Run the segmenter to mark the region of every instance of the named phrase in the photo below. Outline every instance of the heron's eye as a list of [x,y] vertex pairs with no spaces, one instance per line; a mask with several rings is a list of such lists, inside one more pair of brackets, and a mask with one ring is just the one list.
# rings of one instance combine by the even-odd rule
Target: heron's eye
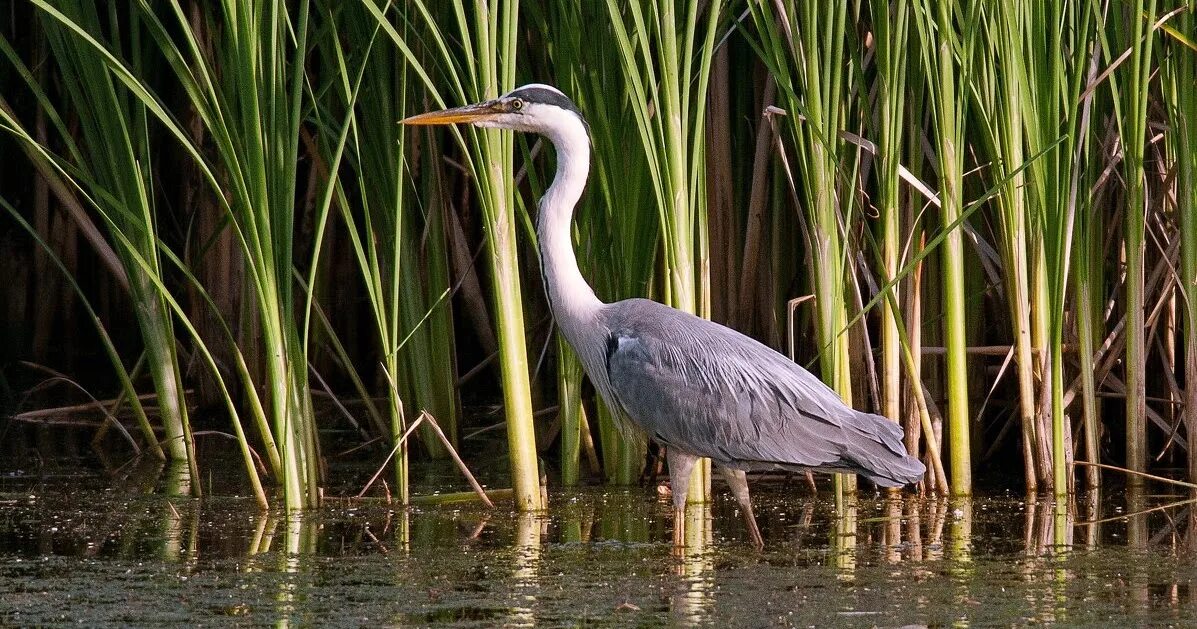
[[522,110],[524,103],[521,99],[517,98],[511,101],[510,106],[511,110],[518,111]]

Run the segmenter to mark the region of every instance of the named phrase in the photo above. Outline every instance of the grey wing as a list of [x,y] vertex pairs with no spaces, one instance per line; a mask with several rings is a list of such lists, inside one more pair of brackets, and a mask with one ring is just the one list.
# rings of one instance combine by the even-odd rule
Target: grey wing
[[723,465],[743,469],[798,468],[858,471],[887,486],[911,482],[923,473],[922,465],[904,453],[899,426],[882,418],[855,411],[844,404],[830,388],[801,367],[766,346],[725,327],[652,302],[637,300],[611,321],[605,356],[610,394],[628,417],[660,442],[690,453],[708,457]]

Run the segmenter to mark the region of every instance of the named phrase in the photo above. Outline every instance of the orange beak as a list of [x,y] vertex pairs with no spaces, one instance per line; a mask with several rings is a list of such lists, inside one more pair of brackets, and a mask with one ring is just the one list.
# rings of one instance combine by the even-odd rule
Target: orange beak
[[463,123],[472,123],[487,120],[506,112],[498,101],[487,101],[485,102],[415,115],[401,120],[399,124],[412,125],[441,125]]

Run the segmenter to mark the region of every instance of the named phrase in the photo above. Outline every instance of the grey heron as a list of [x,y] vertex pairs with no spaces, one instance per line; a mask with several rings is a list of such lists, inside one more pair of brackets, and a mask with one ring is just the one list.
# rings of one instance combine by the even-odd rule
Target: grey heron
[[813,470],[857,473],[886,488],[919,481],[925,471],[924,465],[905,451],[900,426],[886,418],[850,409],[830,387],[802,367],[767,346],[725,326],[647,299],[630,299],[608,304],[599,300],[579,270],[571,239],[571,221],[589,173],[590,143],[586,124],[576,105],[558,89],[544,84],[529,84],[489,101],[409,117],[401,122],[408,125],[465,124],[541,134],[553,144],[557,157],[556,175],[540,201],[537,229],[542,267],[549,306],[559,329],[576,353],[596,389],[626,429],[628,420],[665,447],[674,505],[674,542],[683,544],[684,512],[692,470],[699,457],[707,457],[718,465],[742,511],[753,544],[761,549],[763,541],[752,510],[745,472],[764,470]]

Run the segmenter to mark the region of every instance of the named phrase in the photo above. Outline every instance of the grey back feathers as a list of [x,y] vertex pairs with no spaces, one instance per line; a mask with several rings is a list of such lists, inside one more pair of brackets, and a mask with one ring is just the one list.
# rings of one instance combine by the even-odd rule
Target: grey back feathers
[[838,395],[815,376],[772,349],[734,330],[648,300],[631,299],[604,307],[607,331],[603,382],[597,388],[614,399],[607,400],[663,445],[712,459],[717,464],[739,470],[809,469],[860,473],[882,486],[898,486],[919,480],[925,471],[922,463],[906,454],[899,425],[884,418],[854,410],[843,404]]

